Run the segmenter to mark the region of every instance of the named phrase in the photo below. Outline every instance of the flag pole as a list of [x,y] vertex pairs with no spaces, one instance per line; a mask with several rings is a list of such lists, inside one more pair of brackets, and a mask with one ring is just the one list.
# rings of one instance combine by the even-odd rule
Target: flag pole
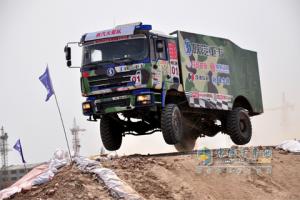
[[72,161],[71,153],[70,150],[69,143],[67,137],[65,128],[64,123],[61,112],[58,102],[57,97],[55,92],[54,91],[54,95],[56,103],[58,110],[60,116],[61,122],[63,129],[65,137],[65,138],[67,145],[68,150],[70,159]]
[[26,172],[27,172],[27,168],[25,163],[23,163],[25,171]]
[[48,101],[50,97],[54,94],[55,99],[59,114],[62,126],[64,133],[67,146],[69,154],[70,159],[72,162],[72,159],[69,144],[67,137],[64,123],[61,112],[58,102],[56,94],[53,88],[53,85],[51,80],[49,71],[48,67],[48,63],[46,63],[47,67],[46,66],[46,70],[39,78],[42,83],[46,88],[48,92],[47,96],[46,101]]

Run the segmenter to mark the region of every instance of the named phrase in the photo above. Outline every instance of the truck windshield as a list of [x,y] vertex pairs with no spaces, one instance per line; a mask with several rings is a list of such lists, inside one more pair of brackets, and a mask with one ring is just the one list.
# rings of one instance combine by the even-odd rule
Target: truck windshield
[[137,61],[142,60],[148,57],[148,42],[146,38],[139,38],[137,39],[133,39],[114,42],[96,44],[85,46],[83,48],[83,56],[82,65],[84,66],[89,64],[105,62],[120,62]]

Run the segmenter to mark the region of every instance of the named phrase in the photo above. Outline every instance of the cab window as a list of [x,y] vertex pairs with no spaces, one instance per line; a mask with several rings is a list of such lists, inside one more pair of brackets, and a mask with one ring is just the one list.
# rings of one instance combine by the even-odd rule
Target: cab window
[[156,52],[156,58],[160,60],[167,60],[166,47],[166,45],[165,40],[159,39],[158,38],[155,42]]
[[156,56],[155,51],[155,43],[153,38],[151,38],[150,41],[149,45],[150,43],[150,56],[151,60],[155,61],[156,57],[154,56]]

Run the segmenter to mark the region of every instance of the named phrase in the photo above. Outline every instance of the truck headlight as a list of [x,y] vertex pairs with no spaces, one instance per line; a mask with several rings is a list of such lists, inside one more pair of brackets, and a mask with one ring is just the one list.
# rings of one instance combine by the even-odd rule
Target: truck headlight
[[141,95],[137,96],[137,102],[144,102],[151,101],[151,95],[147,94],[149,95]]
[[87,110],[91,109],[91,104],[88,102],[86,102],[82,104],[82,106],[83,110]]

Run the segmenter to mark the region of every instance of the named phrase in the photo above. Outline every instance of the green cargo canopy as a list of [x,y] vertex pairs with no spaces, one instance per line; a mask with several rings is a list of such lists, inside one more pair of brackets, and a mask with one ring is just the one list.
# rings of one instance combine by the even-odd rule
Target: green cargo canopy
[[252,115],[258,114],[263,112],[262,99],[257,58],[257,53],[252,51],[246,50],[239,47],[228,39],[213,37],[204,35],[178,31],[177,33],[179,46],[180,58],[183,84],[185,93],[190,106],[194,107],[224,110],[231,110],[235,99],[238,98],[243,98],[247,100],[252,107]]

